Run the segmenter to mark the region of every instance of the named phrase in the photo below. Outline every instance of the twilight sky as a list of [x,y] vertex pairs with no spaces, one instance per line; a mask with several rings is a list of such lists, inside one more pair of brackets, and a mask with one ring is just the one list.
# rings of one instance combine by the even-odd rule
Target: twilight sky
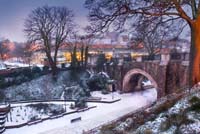
[[0,0],[0,37],[2,37],[10,39],[12,41],[16,41],[23,42],[27,40],[23,31],[24,27],[24,22],[29,13],[34,9],[40,6],[46,5],[53,6],[65,6],[74,11],[76,17],[75,19],[76,23],[83,27],[85,26],[87,22],[87,17],[86,19],[87,13],[87,9],[84,8],[84,4],[83,6],[85,0]]

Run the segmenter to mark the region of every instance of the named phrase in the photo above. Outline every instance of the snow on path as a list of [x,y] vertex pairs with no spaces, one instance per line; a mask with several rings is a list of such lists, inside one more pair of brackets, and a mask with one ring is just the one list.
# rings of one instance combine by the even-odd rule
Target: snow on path
[[[89,130],[103,124],[118,118],[124,115],[134,111],[153,102],[154,100],[155,102],[157,97],[156,90],[154,89],[149,89],[144,91],[135,93],[125,94],[118,94],[117,96],[121,98],[121,101],[116,102],[111,104],[97,103],[92,103],[93,105],[97,105],[97,108],[92,109],[88,111],[73,114],[65,116],[64,117],[52,120],[48,120],[38,124],[30,126],[26,126],[21,128],[13,129],[7,129],[4,134],[58,134],[80,134],[85,130]],[[77,117],[82,117],[81,121],[78,122],[70,123],[70,120]]]

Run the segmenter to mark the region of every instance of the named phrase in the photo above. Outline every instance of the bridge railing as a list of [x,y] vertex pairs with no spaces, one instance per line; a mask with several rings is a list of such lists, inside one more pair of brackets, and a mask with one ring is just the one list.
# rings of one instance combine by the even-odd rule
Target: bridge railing
[[189,61],[189,53],[171,53],[170,55],[170,59],[173,60],[178,60]]
[[[169,56],[169,60],[176,60],[189,61],[189,53],[170,53]],[[151,61],[156,60],[161,61],[162,60],[161,56],[162,58],[162,54],[157,54],[159,55],[154,55],[150,57],[148,55],[142,56],[142,61]]]

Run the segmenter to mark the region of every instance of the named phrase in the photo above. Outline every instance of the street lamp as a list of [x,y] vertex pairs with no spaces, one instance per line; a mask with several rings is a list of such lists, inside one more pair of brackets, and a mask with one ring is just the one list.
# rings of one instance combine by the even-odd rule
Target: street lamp
[[[65,105],[64,103],[65,107],[65,112],[67,112],[66,101],[66,97],[64,95],[64,101]],[[66,90],[65,89],[64,94],[66,94]]]

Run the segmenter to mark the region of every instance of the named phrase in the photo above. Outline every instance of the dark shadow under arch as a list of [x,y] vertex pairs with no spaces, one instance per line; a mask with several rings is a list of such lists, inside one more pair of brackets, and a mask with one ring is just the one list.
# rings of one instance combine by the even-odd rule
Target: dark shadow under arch
[[153,79],[151,75],[143,70],[139,69],[133,69],[129,71],[128,71],[124,77],[123,82],[123,86],[122,91],[125,92],[130,92],[131,90],[130,84],[129,81],[131,80],[132,76],[134,76],[136,74],[140,74],[144,76],[149,80],[150,80],[152,84],[154,87],[154,88],[158,89],[158,85],[154,79]]

